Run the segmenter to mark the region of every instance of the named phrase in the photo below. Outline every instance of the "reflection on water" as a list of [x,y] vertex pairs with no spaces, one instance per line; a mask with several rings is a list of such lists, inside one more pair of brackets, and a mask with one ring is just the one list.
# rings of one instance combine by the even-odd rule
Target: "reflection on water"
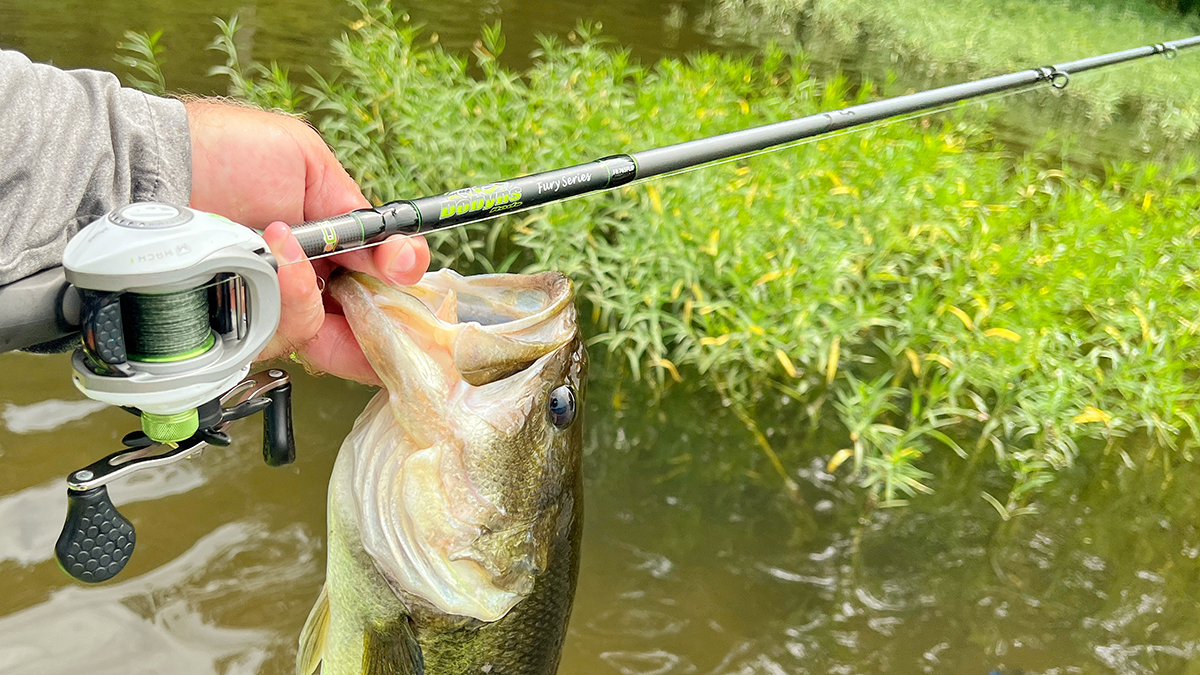
[[51,399],[23,406],[10,403],[5,406],[0,416],[8,432],[20,434],[53,430],[67,423],[82,419],[105,408],[106,404],[88,399],[67,401],[55,399]]
[[[70,68],[117,69],[112,55],[125,30],[164,31],[162,42],[167,48],[163,70],[170,87],[201,94],[225,94],[226,80],[203,76],[209,67],[219,64],[219,57],[205,48],[217,33],[212,17],[228,18],[237,13],[245,30],[241,36],[242,56],[289,65],[299,80],[305,81],[304,65],[329,74],[329,43],[360,15],[347,2],[294,2],[286,0],[207,0],[185,3],[174,0],[151,0],[135,3],[95,3],[88,0],[0,0],[0,48],[19,48],[31,58]],[[695,29],[694,21],[709,4],[707,0],[603,0],[588,2],[565,1],[469,0],[416,0],[392,3],[449,48],[466,52],[480,36],[480,26],[501,21],[508,46],[502,60],[509,65],[522,68],[538,45],[537,34],[564,36],[581,20],[602,22],[604,34],[632,47],[636,55],[647,61],[713,46],[713,39]]]
[[[656,403],[601,379],[592,383],[586,419],[587,516],[581,575],[561,672],[603,675],[770,675],[804,673],[1185,673],[1200,648],[1200,591],[1193,582],[1200,570],[1200,498],[1190,488],[1200,476],[1189,466],[1178,467],[1164,487],[1162,473],[1122,474],[1094,461],[1093,473],[1075,471],[1039,505],[1043,514],[1003,523],[978,496],[983,475],[962,482],[960,460],[949,461],[935,480],[942,491],[904,510],[865,514],[854,490],[822,469],[830,445],[779,444],[804,492],[803,506],[789,500],[761,468],[752,442],[711,395],[681,390]],[[95,675],[139,673],[290,673],[296,638],[324,577],[324,493],[335,449],[372,392],[363,386],[297,374],[295,392],[298,463],[279,471],[261,465],[256,424],[238,423],[233,446],[116,484],[113,497],[138,528],[139,546],[128,568],[116,583],[86,588],[60,573],[49,553],[65,508],[61,476],[108,450],[137,420],[120,411],[106,411],[41,432],[0,433],[7,484],[0,494],[0,673],[65,675],[85,667]],[[50,374],[68,372],[66,358],[7,354],[0,364],[13,378],[0,384],[0,401],[30,406],[29,382],[45,377],[48,398],[71,400]]]
[[[210,674],[259,672],[279,637],[264,629],[223,626],[205,620],[202,601],[213,596],[214,574],[240,553],[274,545],[290,548],[305,562],[311,562],[315,546],[311,541],[288,541],[287,532],[271,535],[264,527],[237,523],[219,527],[178,558],[151,572],[130,580],[97,587],[68,586],[57,590],[43,603],[0,619],[0,668],[3,672],[60,673],[81,671]],[[236,572],[236,576],[250,594],[262,595],[283,590],[279,577],[293,582],[299,575],[284,569]]]
[[[24,566],[51,559],[54,545],[66,515],[65,484],[61,479],[0,497],[0,522],[8,525],[0,531],[0,564],[10,560]],[[190,464],[177,465],[144,470],[116,484],[120,486],[116,503],[119,507],[133,502],[153,500],[186,492],[202,484],[205,478]]]

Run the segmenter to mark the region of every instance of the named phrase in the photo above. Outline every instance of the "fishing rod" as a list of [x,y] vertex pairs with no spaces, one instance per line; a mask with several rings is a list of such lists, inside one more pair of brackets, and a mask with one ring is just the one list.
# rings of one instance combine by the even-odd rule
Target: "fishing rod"
[[423,234],[474,223],[669,174],[786,145],[904,115],[933,110],[951,104],[995,94],[1045,84],[1064,90],[1072,75],[1157,55],[1174,58],[1180,50],[1200,45],[1198,36],[1051,65],[848,107],[842,109],[644,151],[609,156],[590,162],[461,189],[444,194],[397,201],[295,226],[292,230],[309,258],[320,257],[382,241],[392,234]]
[[[218,216],[168,204],[145,202],[125,205],[88,224],[67,243],[62,265],[0,287],[0,351],[71,345],[72,382],[87,397],[123,408],[140,417],[141,427],[122,438],[124,448],[67,475],[67,517],[54,554],[68,575],[93,584],[117,575],[129,561],[136,538],[132,524],[116,510],[106,491],[110,482],[144,469],[181,461],[210,445],[230,445],[228,426],[235,420],[263,413],[263,459],[271,466],[288,465],[295,457],[288,373],[275,367],[250,375],[250,367],[277,330],[281,309],[276,262],[259,233]],[[393,234],[414,235],[439,231],[805,141],[812,138],[981,97],[1044,84],[1065,89],[1072,75],[1157,55],[1173,58],[1181,50],[1200,45],[1200,36],[1011,73],[654,149],[604,157],[595,161],[415,199],[398,201],[296,226],[292,229],[309,259],[378,243]]]

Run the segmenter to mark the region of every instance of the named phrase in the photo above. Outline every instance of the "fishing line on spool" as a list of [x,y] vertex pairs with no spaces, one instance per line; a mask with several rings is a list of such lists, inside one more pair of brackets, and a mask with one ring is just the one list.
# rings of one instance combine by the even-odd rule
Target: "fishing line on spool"
[[212,345],[214,338],[210,325],[208,291],[202,287],[170,293],[156,294],[126,293],[121,299],[122,319],[125,325],[137,326],[139,330],[127,332],[128,352],[131,359],[143,361],[177,361],[205,350]]
[[232,278],[216,278],[199,286],[167,293],[147,293],[125,292],[121,298],[122,323],[126,326],[136,326],[138,330],[126,330],[125,334],[130,359],[145,362],[168,362],[182,360],[200,355],[212,347],[216,338],[212,326],[209,289],[232,282]]
[[[878,128],[973,105],[977,105],[1050,87],[1050,83],[1042,82],[1024,87],[983,96],[965,101],[960,101],[933,108],[815,136],[755,151],[654,176],[638,179],[623,185],[572,196],[554,203],[559,204],[623,188],[632,187],[647,182],[681,175],[702,169],[706,169],[767,154],[870,129]],[[316,255],[305,259],[310,261],[375,247],[384,243],[391,238],[343,250]],[[1086,77],[1111,74],[1143,63],[1129,61],[1110,66],[1102,71],[1091,71],[1078,74]],[[475,224],[506,216],[514,215],[537,207],[531,207],[495,214],[467,224]],[[420,234],[431,234],[455,228],[451,227]],[[295,264],[301,260],[284,264],[279,267]],[[392,235],[397,236],[414,236],[410,235]]]

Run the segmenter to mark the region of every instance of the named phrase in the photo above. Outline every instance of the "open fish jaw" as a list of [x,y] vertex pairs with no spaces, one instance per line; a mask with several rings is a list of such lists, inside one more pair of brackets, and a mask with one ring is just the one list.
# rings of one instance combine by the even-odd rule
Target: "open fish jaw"
[[546,566],[547,544],[567,472],[560,466],[572,460],[564,431],[549,423],[545,405],[550,391],[566,383],[578,387],[583,359],[569,281],[557,274],[462,277],[447,270],[427,275],[416,287],[394,288],[361,274],[338,278],[331,287],[364,351],[386,386],[362,413],[342,449],[353,453],[352,487],[362,545],[393,589],[409,607],[492,622],[498,620],[531,591],[534,577]]

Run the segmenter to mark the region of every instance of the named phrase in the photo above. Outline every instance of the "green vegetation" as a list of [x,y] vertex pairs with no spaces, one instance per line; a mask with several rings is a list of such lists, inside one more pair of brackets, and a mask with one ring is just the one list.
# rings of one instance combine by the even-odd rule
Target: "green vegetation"
[[[165,48],[159,43],[163,31],[157,31],[152,34],[144,34],[133,31],[126,31],[124,35],[127,42],[118,43],[116,48],[129,53],[125,55],[118,55],[113,59],[133,72],[126,77],[131,85],[152,94],[161,95],[166,94],[166,82],[161,68],[162,64],[161,55]],[[149,78],[144,80],[140,75]]]
[[[990,136],[994,102],[915,121],[894,123],[579,200],[437,237],[440,263],[478,270],[560,269],[575,280],[583,309],[595,321],[594,348],[620,355],[634,375],[668,387],[681,380],[701,380],[716,388],[746,425],[790,489],[787,467],[801,458],[778,455],[756,422],[756,411],[772,404],[790,409],[795,432],[835,419],[848,448],[829,457],[886,507],[936,487],[922,466],[954,452],[964,464],[1002,468],[1008,491],[983,495],[1004,518],[1030,512],[1035,491],[1086,451],[1120,459],[1130,467],[1191,460],[1197,431],[1194,365],[1200,357],[1200,312],[1196,169],[1190,159],[1169,168],[1127,164],[1108,166],[1101,175],[1055,163],[1036,152],[1014,157]],[[894,92],[866,82],[853,91],[843,76],[820,82],[809,75],[807,59],[772,48],[752,59],[706,55],[643,66],[581,27],[568,43],[546,38],[535,65],[526,73],[509,72],[496,63],[504,41],[498,27],[486,29],[471,60],[447,53],[385,8],[371,8],[333,48],[341,74],[302,92],[290,83],[286,69],[241,61],[233,45],[236,21],[225,23],[215,45],[224,55],[233,95],[264,106],[309,114],[370,197],[378,201],[414,196],[803,115]],[[1007,99],[1014,107],[1050,94],[1041,91]]]
[[[711,29],[752,45],[771,39],[801,42],[807,51],[837,62],[845,60],[876,77],[890,68],[901,72],[912,87],[974,78],[1188,37],[1200,33],[1200,16],[1183,17],[1139,0],[1008,0],[998,3],[982,3],[975,0],[945,0],[935,3],[912,0],[881,2],[873,0],[718,0],[704,19]],[[1115,124],[1120,128],[1107,142],[1160,154],[1172,144],[1200,137],[1200,69],[1193,65],[1199,58],[1185,54],[1178,63],[1142,62],[1132,66],[1077,76],[1067,90],[1077,112],[1089,118],[1095,132]],[[1038,130],[1062,108],[1062,101],[1054,101],[1052,110],[1019,126]]]

